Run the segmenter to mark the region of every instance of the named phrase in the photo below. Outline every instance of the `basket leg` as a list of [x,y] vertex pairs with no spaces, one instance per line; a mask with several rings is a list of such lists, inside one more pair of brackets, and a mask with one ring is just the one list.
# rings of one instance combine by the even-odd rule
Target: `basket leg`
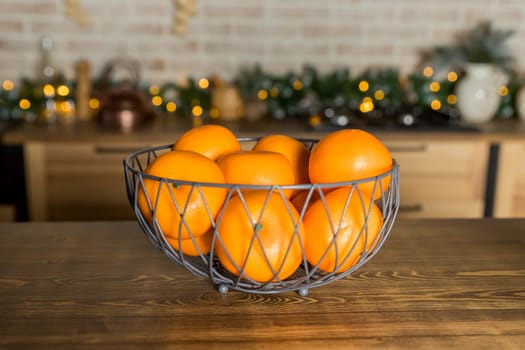
[[309,292],[308,288],[301,288],[297,291],[299,295],[303,297],[307,296]]
[[226,294],[228,291],[228,286],[224,284],[220,284],[219,286],[218,284],[218,289],[219,293],[224,294]]

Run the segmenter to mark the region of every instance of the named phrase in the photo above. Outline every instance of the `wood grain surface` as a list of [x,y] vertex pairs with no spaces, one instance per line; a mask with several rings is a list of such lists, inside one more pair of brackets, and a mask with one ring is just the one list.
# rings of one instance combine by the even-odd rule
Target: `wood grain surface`
[[206,279],[192,276],[153,247],[135,222],[72,222],[0,224],[0,349],[255,349],[525,349],[525,219],[452,219],[447,220],[399,220],[386,243],[376,257],[350,277],[313,289],[305,298],[294,292],[272,295],[245,294],[233,291],[221,295]]

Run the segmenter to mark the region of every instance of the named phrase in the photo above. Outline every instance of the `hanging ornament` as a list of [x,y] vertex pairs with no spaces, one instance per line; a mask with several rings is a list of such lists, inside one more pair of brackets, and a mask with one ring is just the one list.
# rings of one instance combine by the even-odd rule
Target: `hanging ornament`
[[82,6],[79,0],[64,0],[64,8],[65,16],[75,21],[78,25],[83,26],[87,26],[90,24],[90,20],[88,16]]

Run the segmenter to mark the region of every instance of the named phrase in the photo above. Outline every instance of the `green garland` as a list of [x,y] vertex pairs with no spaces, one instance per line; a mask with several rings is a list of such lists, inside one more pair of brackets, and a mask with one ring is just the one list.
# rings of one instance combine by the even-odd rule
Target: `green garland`
[[[265,72],[260,66],[256,65],[250,69],[245,68],[240,71],[232,82],[238,89],[245,103],[257,100],[266,105],[269,117],[276,119],[293,118],[301,118],[315,123],[335,115],[343,116],[348,120],[393,118],[403,113],[416,113],[422,110],[435,110],[447,115],[456,115],[454,88],[457,81],[461,78],[460,73],[451,72],[444,78],[438,80],[429,66],[404,78],[396,68],[384,68],[368,69],[357,75],[352,75],[348,68],[337,69],[323,74],[312,66],[307,66],[300,72],[290,72],[280,75]],[[51,97],[43,93],[42,85],[33,80],[25,78],[18,83],[5,80],[0,89],[0,120],[36,120],[41,114],[49,98],[59,101],[73,100],[75,83],[61,78],[54,82],[50,83],[55,91]],[[159,115],[175,114],[185,116],[213,116],[211,97],[214,87],[213,79],[204,78],[199,80],[191,78],[184,84],[169,82],[159,85],[146,85],[142,87],[143,92],[152,102]],[[497,118],[510,118],[515,115],[514,96],[522,84],[514,77],[507,85],[501,88],[502,99]],[[68,92],[65,96],[56,93],[61,85],[68,87]],[[97,109],[97,104],[94,100],[93,109]],[[97,80],[92,83],[96,86]]]

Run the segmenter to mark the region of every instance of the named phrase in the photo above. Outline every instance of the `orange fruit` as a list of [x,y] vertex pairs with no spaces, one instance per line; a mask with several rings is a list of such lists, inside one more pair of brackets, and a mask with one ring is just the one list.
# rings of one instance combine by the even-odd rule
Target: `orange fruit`
[[[312,204],[304,216],[303,222],[306,234],[305,239],[305,256],[309,263],[314,266],[319,265],[319,269],[326,272],[342,273],[357,263],[363,252],[371,249],[382,226],[383,220],[380,209],[367,197],[363,196],[362,202],[355,188],[350,199],[348,199],[352,187],[343,187],[326,194],[324,203],[321,198]],[[365,218],[369,215],[368,220]]]
[[290,162],[293,168],[295,176],[295,184],[305,184],[309,183],[308,169],[309,153],[310,153],[307,147],[301,142],[287,135],[276,134],[272,134],[264,137],[257,141],[253,149],[253,150],[278,152],[284,155]]
[[206,233],[200,236],[186,239],[181,239],[179,243],[179,239],[175,239],[170,237],[166,237],[168,243],[176,250],[184,254],[191,256],[199,256],[200,254],[205,255],[209,253],[211,249],[211,244],[213,236],[213,230],[208,230]]
[[[293,185],[295,182],[294,172],[291,164],[285,156],[277,152],[261,151],[238,151],[240,152],[229,153],[223,156],[218,160],[218,164],[224,175],[226,183],[230,184],[249,185]],[[283,189],[283,194],[289,199],[293,191],[290,189]]]
[[[301,190],[293,195],[290,200],[300,214],[303,209],[303,208],[307,201],[310,190]],[[320,198],[320,194],[319,194],[318,190],[313,190],[309,200],[308,201],[307,207],[310,207],[316,200]]]
[[[321,139],[315,146],[311,152],[309,163],[309,175],[312,183],[344,182],[358,180],[376,176],[389,171],[393,165],[392,157],[388,149],[382,142],[369,132],[357,129],[345,129],[330,133]],[[359,184],[360,189],[371,196],[376,185],[374,200],[382,196],[380,185],[381,182],[383,192],[387,189],[390,182],[390,176],[384,176],[381,181],[370,181]]]
[[181,135],[173,146],[173,150],[190,150],[202,154],[215,161],[222,155],[231,152],[239,151],[241,146],[235,135],[227,128],[219,125],[211,124],[207,124],[192,128]]
[[[212,221],[222,206],[228,189],[219,187],[176,184],[144,178],[144,188],[139,182],[138,187],[138,207],[146,219],[153,224],[155,218],[164,234],[169,237],[176,239],[180,238],[185,239],[191,238],[190,233],[195,237],[205,234],[212,226]],[[146,169],[144,173],[166,179],[188,181],[202,183],[224,183],[224,176],[215,162],[201,154],[190,151],[175,150],[165,153],[154,159]]]
[[267,282],[285,279],[295,272],[303,260],[302,253],[302,242],[304,242],[304,229],[302,223],[298,222],[298,214],[290,202],[275,192],[261,190],[246,191],[242,196],[233,196],[225,206],[222,215],[217,224],[217,236],[215,244],[215,251],[219,260],[226,269],[233,274],[245,279],[249,279],[259,282]]

